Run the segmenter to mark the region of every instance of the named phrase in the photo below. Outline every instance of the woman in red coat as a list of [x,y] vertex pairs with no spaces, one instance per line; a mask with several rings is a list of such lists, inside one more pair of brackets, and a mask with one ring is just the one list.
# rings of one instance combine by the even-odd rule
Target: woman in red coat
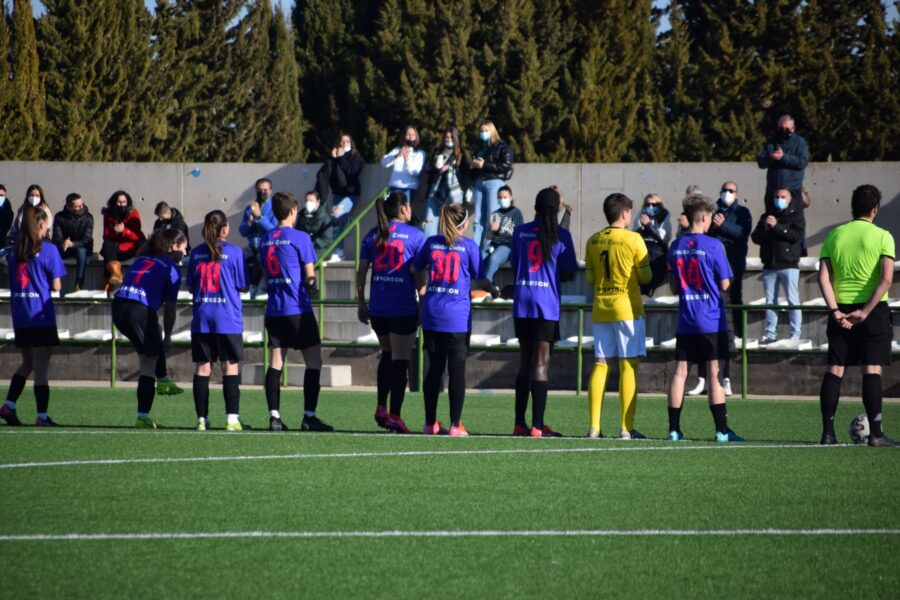
[[112,288],[118,287],[122,282],[122,268],[121,261],[133,258],[143,243],[145,239],[141,229],[141,221],[139,213],[134,207],[131,196],[125,191],[120,190],[113,193],[103,211],[103,243],[101,253],[104,259],[105,273],[104,289],[108,291]]

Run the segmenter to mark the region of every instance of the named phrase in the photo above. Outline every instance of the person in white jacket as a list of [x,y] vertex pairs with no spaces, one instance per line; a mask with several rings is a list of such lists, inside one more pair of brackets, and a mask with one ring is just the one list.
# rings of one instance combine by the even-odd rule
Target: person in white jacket
[[398,146],[382,158],[381,163],[383,167],[393,169],[388,185],[390,191],[398,191],[404,193],[410,201],[419,185],[419,177],[424,166],[426,156],[424,151],[419,149],[420,141],[419,134],[414,126],[406,126],[403,131]]

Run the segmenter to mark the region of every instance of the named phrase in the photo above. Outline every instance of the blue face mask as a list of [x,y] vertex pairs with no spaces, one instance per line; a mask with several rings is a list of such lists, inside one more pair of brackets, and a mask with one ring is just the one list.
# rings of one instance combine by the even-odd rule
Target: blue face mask
[[486,131],[482,131],[479,135],[480,139],[484,142],[488,142],[490,139],[490,132]]
[[654,216],[658,213],[659,207],[655,205],[651,204],[652,205],[647,205],[644,209],[645,213],[650,216]]
[[789,204],[789,200],[775,197],[774,201],[774,205],[778,210],[782,211],[788,208]]

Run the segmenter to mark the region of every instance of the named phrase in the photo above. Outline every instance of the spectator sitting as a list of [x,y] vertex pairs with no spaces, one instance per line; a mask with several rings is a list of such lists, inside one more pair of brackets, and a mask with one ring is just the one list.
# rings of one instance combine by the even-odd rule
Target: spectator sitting
[[0,242],[6,240],[8,232],[12,226],[14,218],[14,212],[7,196],[7,191],[5,186],[0,183]]
[[668,244],[671,238],[671,224],[669,211],[665,208],[659,195],[652,193],[645,196],[642,210],[633,223],[633,230],[640,233],[647,247],[652,275],[649,283],[640,286],[641,293],[651,297],[657,288],[665,282],[667,277],[667,260]]
[[48,204],[46,198],[40,185],[32,184],[27,188],[26,197],[19,209],[8,231],[6,239],[6,245],[10,245],[17,242],[25,206],[29,204],[44,211],[49,216],[48,233],[47,231],[48,240],[53,230],[53,220],[52,213]]
[[513,205],[514,202],[510,186],[504,185],[498,191],[498,198],[499,208],[491,214],[486,242],[482,251],[483,271],[483,278],[491,283],[493,295],[498,296],[499,290],[494,281],[494,277],[501,266],[508,262],[511,251],[512,238],[515,227],[524,222],[522,212]]
[[153,227],[153,231],[160,229],[177,229],[183,233],[187,242],[187,250],[190,251],[191,247],[189,240],[189,236],[188,227],[182,214],[177,208],[171,207],[166,201],[160,201],[155,208],[154,213],[157,217]]
[[59,249],[63,258],[76,258],[76,280],[74,286],[74,291],[80,291],[84,286],[87,259],[93,252],[93,229],[94,223],[93,216],[84,203],[82,196],[77,193],[71,193],[67,196],[64,209],[55,215],[53,228],[52,241]]
[[120,190],[113,193],[107,202],[107,206],[103,210],[103,242],[101,252],[104,262],[104,290],[108,292],[113,288],[120,286],[122,282],[122,266],[120,262],[134,257],[137,253],[145,239],[141,226],[141,219],[138,210],[134,207],[132,198],[127,192]]
[[[791,194],[789,189],[776,189],[773,201],[773,210],[762,215],[751,236],[753,242],[760,245],[760,257],[764,267],[762,276],[767,304],[773,305],[778,303],[778,284],[783,285],[789,305],[799,305],[800,301],[798,289],[799,279],[799,267],[804,222],[799,208],[791,204]],[[766,332],[759,345],[765,345],[777,340],[776,331],[778,318],[776,310],[766,309]],[[800,339],[802,316],[801,310],[790,310],[791,340]]]
[[[324,251],[330,246],[333,240],[333,226],[331,217],[327,209],[322,203],[319,193],[313,190],[306,193],[305,199],[304,210],[300,211],[294,225],[296,229],[306,232],[312,240],[314,249],[317,256],[321,256]],[[328,262],[333,262],[334,253]]]
[[239,227],[240,234],[248,240],[248,246],[244,249],[245,264],[250,274],[250,298],[254,299],[266,290],[266,277],[263,276],[264,272],[259,250],[260,241],[266,236],[268,232],[277,227],[277,223],[272,210],[272,182],[267,178],[260,178],[255,183],[255,199],[250,201],[244,211],[243,217]]

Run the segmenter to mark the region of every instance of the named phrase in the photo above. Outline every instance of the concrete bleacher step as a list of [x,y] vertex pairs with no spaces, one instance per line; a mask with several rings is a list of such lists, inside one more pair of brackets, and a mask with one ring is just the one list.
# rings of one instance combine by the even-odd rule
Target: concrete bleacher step
[[501,336],[497,335],[483,334],[472,334],[470,337],[470,344],[472,345],[489,347],[499,345],[501,344]]
[[14,340],[14,330],[7,328],[2,328],[0,331],[0,340]]
[[[112,341],[112,331],[109,329],[90,329],[85,331],[77,333],[72,336],[72,339],[80,341]],[[117,339],[121,339],[121,335],[117,335]]]
[[[320,383],[322,387],[343,387],[352,385],[352,368],[348,365],[331,365],[327,364],[322,366]],[[243,366],[241,370],[242,384],[261,385],[265,384],[265,375],[263,363],[250,363]],[[306,367],[288,363],[287,368],[288,385],[302,387]]]

